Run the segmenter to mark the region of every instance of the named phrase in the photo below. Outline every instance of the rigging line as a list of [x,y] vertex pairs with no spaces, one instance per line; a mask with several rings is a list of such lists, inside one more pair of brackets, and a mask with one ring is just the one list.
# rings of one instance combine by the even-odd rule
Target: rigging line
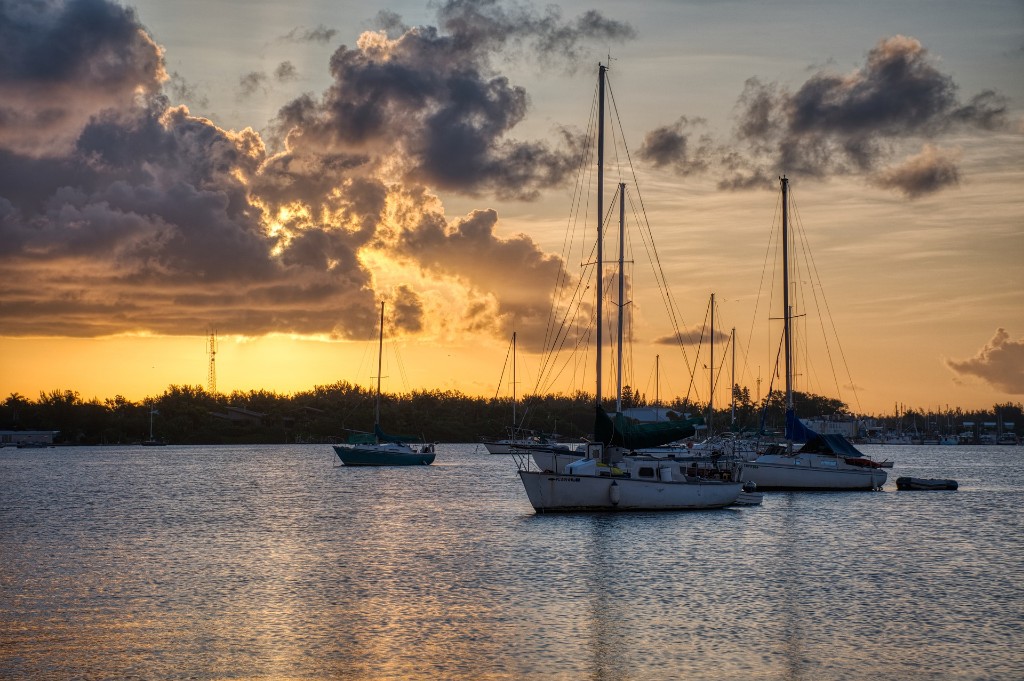
[[[552,340],[551,347],[548,354],[544,357],[537,381],[538,390],[546,373],[550,371],[559,354],[563,348],[569,333],[567,322],[573,312],[573,305],[571,301],[575,301],[577,315],[583,304],[582,292],[588,290],[597,268],[587,268],[588,273],[585,277],[581,276],[577,281],[576,287],[572,295],[567,299],[570,301],[555,336]],[[596,250],[596,242],[591,247],[589,262],[593,261]]]
[[[653,243],[653,236],[649,234],[649,228],[647,233],[640,229],[641,240],[652,266],[652,274],[654,275],[655,283],[662,297],[662,301],[668,311],[668,315],[672,330],[677,340],[677,346],[681,353],[688,371],[692,376],[696,369],[696,364],[691,366],[690,359],[685,346],[682,342],[682,331],[679,324],[681,317],[677,312],[678,307],[671,295],[666,282],[658,276],[658,270],[653,266],[657,259],[656,249]],[[637,224],[643,224],[640,215],[630,193],[629,197],[631,209]]]
[[[685,326],[678,304],[668,284],[653,237],[653,233],[648,222],[646,232],[641,231],[652,266],[652,271],[673,331],[680,340],[683,335],[682,331]],[[696,360],[692,366],[685,345],[680,343],[679,348],[683,356],[684,362],[691,375],[696,371]]]
[[[577,318],[583,303],[583,296],[574,294],[575,308],[571,305],[567,306],[559,332],[557,346],[552,348],[547,356],[545,356],[543,364],[538,374],[537,384],[539,393],[544,393],[540,386],[547,380],[548,387],[552,387],[560,374],[561,370],[552,377],[550,373],[554,371],[558,356],[564,348],[570,335],[567,320]],[[586,284],[585,290],[589,289],[594,273],[591,269],[586,278],[580,277],[577,287],[577,293]],[[575,351],[578,351],[580,344],[580,337],[577,333]],[[596,313],[592,310],[591,315]]]
[[[666,292],[664,298],[669,316],[677,330],[682,316],[677,316],[678,306],[672,306],[674,301],[668,286],[668,280],[654,241],[653,233],[651,229],[642,195],[639,189],[639,183],[628,147],[624,147],[625,152],[636,190],[637,198],[643,217],[642,221],[638,220],[638,224],[646,230],[653,252],[652,265]],[[615,114],[621,130],[622,124],[616,107]]]
[[708,327],[710,307],[710,298],[705,313],[700,335],[695,353],[695,361],[694,370],[691,374],[684,404],[688,404],[692,392],[696,391],[695,399],[699,399],[700,395],[699,390],[695,388],[696,369],[699,364],[700,351],[702,349],[705,331]]
[[559,303],[563,300],[563,293],[568,282],[569,274],[564,265],[571,261],[571,248],[574,241],[584,194],[583,190],[586,183],[586,170],[593,155],[593,143],[597,121],[596,111],[598,104],[598,86],[595,86],[587,130],[579,160],[573,194],[562,247],[562,266],[556,274],[555,288],[546,326],[542,347],[547,348],[549,342],[554,343],[552,336]]
[[[772,245],[776,240],[777,226],[780,222],[781,198],[781,194],[777,194],[776,199],[775,212],[773,216],[769,238],[766,248],[760,281],[757,296],[755,300],[755,308],[751,320],[750,327],[748,333],[748,347],[752,347],[752,338],[755,325],[758,323],[757,313],[760,306],[761,298],[764,288],[765,275],[769,268],[769,256],[772,252]],[[769,293],[769,311],[768,315],[770,320],[771,300],[771,296]],[[770,333],[768,334],[769,342],[768,352],[770,353]],[[774,287],[774,276],[773,274],[771,285]],[[778,247],[776,243],[776,256],[778,252]],[[770,268],[774,271],[774,267]]]
[[[674,331],[679,335],[681,316],[678,312],[678,306],[674,301],[662,263],[656,247],[648,216],[639,187],[639,183],[629,150],[623,134],[623,147],[631,173],[643,219],[637,221],[642,235],[651,241],[648,252],[652,266],[667,313],[672,323]],[[618,126],[621,134],[623,128],[613,92],[609,86],[610,99]],[[685,364],[690,368],[689,361],[684,348],[680,346],[683,352]],[[691,373],[697,369],[693,366]],[[632,206],[632,196],[630,200]]]
[[[799,216],[795,215],[796,230],[801,237],[801,247],[804,257],[804,267],[807,271],[812,297],[818,317],[826,353],[830,366],[834,383],[838,394],[841,400],[842,395],[832,356],[832,352],[824,323],[822,312],[822,303],[819,299],[818,291],[809,265],[812,261],[808,237]],[[810,370],[809,351],[805,340],[805,349],[806,364]],[[806,337],[807,320],[804,324]],[[824,293],[822,289],[821,294],[823,299]]]
[[[861,408],[855,383],[853,380],[836,326],[828,304],[827,298],[824,293],[824,288],[821,282],[821,277],[812,253],[808,252],[809,264],[814,276],[818,280],[818,285],[822,292],[822,298],[836,342],[845,369],[857,404],[858,412]],[[802,220],[799,225],[802,233],[803,231]]]
[[502,367],[502,371],[500,376],[494,399],[497,400],[502,386],[505,373],[505,370],[508,366],[509,360],[512,350],[512,343],[510,340],[506,355],[505,360]]

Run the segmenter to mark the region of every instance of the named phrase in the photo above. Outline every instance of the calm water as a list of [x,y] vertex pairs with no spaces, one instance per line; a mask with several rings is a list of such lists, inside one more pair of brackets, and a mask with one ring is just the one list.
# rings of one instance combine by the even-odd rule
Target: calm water
[[[864,447],[897,460],[884,493],[770,493],[762,507],[691,513],[533,515],[509,458],[490,456],[473,445],[439,446],[435,466],[403,469],[340,468],[328,446],[0,449],[0,678],[399,679],[1024,679],[1024,471],[1024,447]],[[894,481],[900,475],[956,478],[957,492],[897,492]]]

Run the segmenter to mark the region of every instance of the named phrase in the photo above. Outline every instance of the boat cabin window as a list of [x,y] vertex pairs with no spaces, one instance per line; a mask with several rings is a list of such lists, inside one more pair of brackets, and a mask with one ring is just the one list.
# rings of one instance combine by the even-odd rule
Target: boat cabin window
[[645,478],[652,478],[655,476],[654,467],[640,467],[637,472],[638,477]]

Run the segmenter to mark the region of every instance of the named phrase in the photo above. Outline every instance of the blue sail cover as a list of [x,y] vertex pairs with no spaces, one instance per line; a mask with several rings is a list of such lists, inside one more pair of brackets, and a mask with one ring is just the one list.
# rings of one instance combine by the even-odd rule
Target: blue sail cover
[[612,418],[601,406],[597,406],[596,411],[594,433],[595,439],[609,446],[617,446],[631,449],[657,447],[691,436],[695,433],[695,425],[702,424],[704,419],[694,418],[685,420],[650,423],[638,423],[617,412]]
[[786,439],[798,444],[805,443],[809,440],[819,435],[805,426],[797,417],[794,410],[790,409],[786,413],[786,429],[785,433]]

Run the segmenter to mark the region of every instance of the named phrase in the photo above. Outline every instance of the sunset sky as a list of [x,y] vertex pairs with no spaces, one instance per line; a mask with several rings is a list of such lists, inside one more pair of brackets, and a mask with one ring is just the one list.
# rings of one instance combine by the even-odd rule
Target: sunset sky
[[[789,178],[840,349],[808,346],[798,388],[842,398],[857,412],[890,413],[896,404],[922,408],[985,407],[1024,396],[1024,5],[1018,0],[795,1],[692,1],[519,3],[482,0],[355,2],[348,0],[142,0],[125,4],[101,0],[0,1],[0,397],[71,389],[88,398],[159,396],[169,384],[206,385],[206,333],[218,332],[217,381],[219,391],[262,389],[291,393],[341,380],[370,385],[379,302],[388,303],[387,335],[400,353],[386,356],[386,390],[455,389],[474,395],[508,394],[499,383],[512,330],[519,338],[518,393],[536,387],[555,276],[586,277],[581,255],[562,255],[581,137],[586,130],[599,62],[611,61],[612,88],[659,255],[688,336],[700,333],[710,294],[717,294],[719,329],[737,328],[739,383],[766,392],[778,346],[764,290],[780,174]],[[660,396],[685,394],[691,380],[680,350],[656,341],[675,334],[638,263],[633,283],[632,384],[652,398],[654,357],[660,355]],[[594,390],[583,367],[544,388]],[[707,372],[700,367],[696,399],[707,400]]]

